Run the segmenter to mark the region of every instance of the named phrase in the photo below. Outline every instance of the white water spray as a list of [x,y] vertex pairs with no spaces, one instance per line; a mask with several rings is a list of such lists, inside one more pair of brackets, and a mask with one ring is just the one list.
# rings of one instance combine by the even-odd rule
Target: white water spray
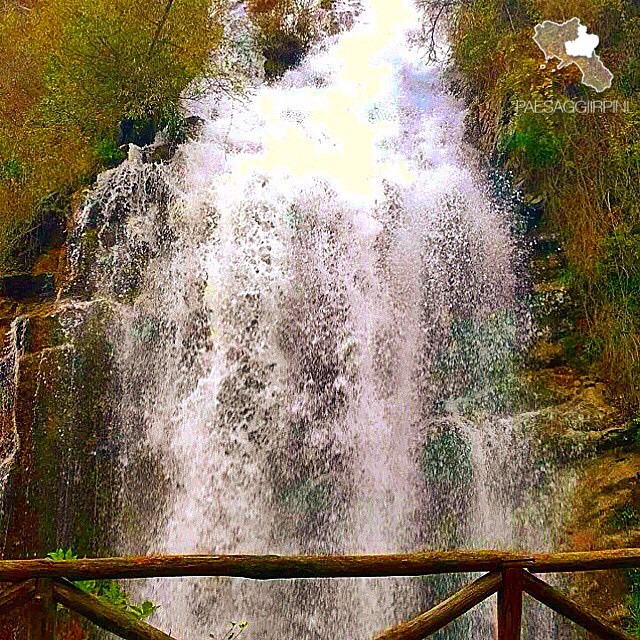
[[[503,403],[501,386],[511,374],[519,323],[508,216],[493,204],[462,143],[464,111],[442,88],[437,67],[427,66],[412,43],[420,18],[411,1],[370,0],[352,30],[337,36],[276,84],[261,87],[247,104],[212,96],[197,107],[207,122],[201,138],[184,146],[173,166],[154,170],[133,160],[109,176],[101,194],[156,170],[174,191],[169,206],[153,209],[135,189],[140,206],[132,212],[128,242],[146,226],[134,222],[162,214],[172,242],[152,254],[134,306],[122,306],[116,357],[124,385],[119,424],[126,425],[120,551],[130,553],[301,553],[396,552],[434,547],[518,545],[512,519],[527,484],[526,457],[509,455],[517,437],[508,418],[487,431]],[[196,639],[220,632],[230,620],[248,619],[248,639],[366,638],[392,623],[425,608],[449,582],[394,580],[271,584],[209,580],[157,580],[151,597],[162,605],[155,621],[181,638]],[[489,637],[492,617],[485,610],[449,630],[450,637]]]

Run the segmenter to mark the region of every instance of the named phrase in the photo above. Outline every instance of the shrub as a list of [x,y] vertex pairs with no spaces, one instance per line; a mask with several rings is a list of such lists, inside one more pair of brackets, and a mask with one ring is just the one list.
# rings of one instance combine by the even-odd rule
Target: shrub
[[[137,620],[144,620],[153,614],[159,607],[148,600],[140,604],[136,604],[131,601],[129,595],[113,580],[74,581],[74,585],[83,591],[96,597],[128,614]],[[66,550],[60,548],[48,554],[47,558],[57,561],[75,560],[77,557],[70,548]],[[72,618],[66,620],[67,626],[74,630],[78,627],[77,621]],[[63,618],[69,616],[68,611],[60,605],[58,609]]]
[[211,52],[215,50],[222,37],[221,13],[224,9],[223,0],[212,3],[208,0],[32,0],[28,6],[7,1],[0,6],[0,129],[0,271],[24,268],[15,258],[14,248],[22,234],[33,225],[36,203],[47,195],[68,186],[78,187],[103,168],[112,166],[122,158],[117,148],[119,142],[118,123],[123,120],[144,121],[158,127],[175,118],[181,107],[182,98],[196,96],[194,79],[206,73]]
[[248,0],[247,6],[250,17],[258,28],[259,36],[259,44],[265,58],[264,68],[266,77],[270,79],[280,76],[288,69],[297,65],[301,60],[317,37],[321,26],[321,10],[326,10],[327,2],[319,3],[315,0]]
[[526,116],[517,120],[513,131],[503,139],[500,152],[515,156],[519,162],[537,169],[551,168],[558,161],[563,145],[563,141],[540,114],[527,114]]

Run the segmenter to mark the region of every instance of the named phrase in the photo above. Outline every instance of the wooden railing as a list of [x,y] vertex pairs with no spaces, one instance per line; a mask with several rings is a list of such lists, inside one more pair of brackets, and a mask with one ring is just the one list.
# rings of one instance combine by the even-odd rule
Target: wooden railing
[[376,636],[376,640],[420,640],[435,633],[492,595],[498,593],[497,627],[500,640],[520,639],[521,631],[523,593],[527,594],[600,638],[618,640],[632,640],[634,636],[591,613],[534,574],[620,569],[640,567],[640,549],[542,554],[528,554],[493,551],[439,551],[400,555],[323,556],[172,556],[65,560],[0,560],[0,582],[11,583],[0,595],[0,615],[24,606],[29,624],[29,640],[51,640],[55,638],[56,606],[61,604],[99,626],[127,640],[172,640],[171,636],[79,589],[71,580],[128,579],[170,577],[230,577],[263,580],[400,577],[452,573],[485,573],[431,609]]

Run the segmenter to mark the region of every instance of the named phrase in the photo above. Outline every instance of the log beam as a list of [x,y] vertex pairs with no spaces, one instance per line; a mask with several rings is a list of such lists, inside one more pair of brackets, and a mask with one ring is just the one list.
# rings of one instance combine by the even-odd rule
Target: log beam
[[26,604],[33,598],[35,591],[35,585],[33,581],[25,581],[9,587],[0,592],[0,615],[3,615],[12,610]]
[[532,562],[528,567],[532,573],[575,572],[632,568],[640,568],[640,549],[634,548],[627,549],[603,550],[596,551],[549,553],[545,554],[533,554]]
[[39,577],[64,578],[73,580],[151,578],[158,577],[234,577],[263,580],[318,578],[357,578],[415,576],[446,573],[499,571],[505,562],[529,566],[532,558],[519,553],[480,551],[435,551],[409,554],[337,556],[317,556],[233,555],[199,556],[195,555],[86,559],[58,561],[48,559],[28,560],[0,560],[0,580],[16,581]]
[[600,638],[607,640],[637,640],[636,637],[616,627],[600,617],[596,616],[565,596],[560,592],[535,576],[523,571],[523,587],[524,591],[543,604]]
[[414,576],[449,573],[501,571],[505,567],[527,567],[532,573],[604,570],[640,567],[640,549],[622,549],[618,550],[541,554],[493,551],[432,551],[409,554],[334,556],[219,555],[203,557],[198,555],[84,559],[59,561],[47,559],[29,560],[0,560],[0,581],[15,582],[36,578],[66,578],[73,580],[151,578],[158,577],[235,577],[259,580],[318,578],[359,578]]
[[500,573],[495,572],[484,576],[464,587],[430,610],[406,622],[387,630],[376,636],[375,640],[421,640],[443,628],[499,590],[503,578]]
[[111,632],[125,640],[173,640],[172,637],[142,621],[138,620],[129,614],[105,603],[93,595],[86,593],[67,581],[56,580],[53,585],[53,593],[55,600],[69,609],[78,613],[101,628]]

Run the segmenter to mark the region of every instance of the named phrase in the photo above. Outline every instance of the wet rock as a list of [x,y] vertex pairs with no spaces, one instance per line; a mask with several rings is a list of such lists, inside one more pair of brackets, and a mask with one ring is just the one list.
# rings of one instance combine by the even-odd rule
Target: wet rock
[[146,158],[150,162],[155,163],[168,161],[174,156],[176,148],[174,144],[167,142],[152,146]]
[[142,151],[142,158],[143,162],[149,162],[153,163],[166,162],[173,158],[179,145],[198,136],[204,124],[204,120],[197,116],[191,116],[182,119],[177,123],[170,127],[166,127],[163,131],[157,134],[154,142]]
[[38,222],[31,234],[32,239],[38,242],[40,247],[44,249],[54,246],[59,246],[66,240],[66,221],[71,213],[71,191],[67,190],[53,193],[44,198],[37,204],[36,209]]
[[565,464],[590,457],[599,452],[626,445],[635,438],[634,431],[625,422],[624,417],[618,408],[609,402],[604,384],[585,377],[580,377],[568,367],[560,366],[555,368],[543,368],[538,371],[530,370],[528,376],[529,384],[548,389],[548,395],[554,400],[548,406],[527,414],[523,418],[527,423],[526,430],[536,432],[538,456],[543,460],[553,460],[560,464]]
[[327,483],[310,478],[306,478],[285,488],[278,496],[278,501],[285,510],[292,513],[303,514],[325,511],[332,506],[331,486]]
[[274,79],[280,77],[288,70],[298,65],[304,56],[308,46],[299,38],[294,35],[288,34],[280,31],[263,49],[263,54],[265,58],[264,68],[266,79]]
[[39,275],[23,274],[17,274],[4,276],[0,277],[0,296],[18,301],[33,301],[49,299],[55,297],[55,279],[53,274],[49,273],[44,273]]
[[128,154],[129,161],[138,159],[144,163],[154,163],[167,162],[173,158],[177,150],[178,146],[198,136],[204,124],[204,120],[197,116],[188,116],[161,128],[152,123],[147,123],[143,125],[137,125],[131,121],[123,121],[120,126],[119,148]]
[[147,266],[172,240],[166,221],[172,200],[172,191],[163,165],[145,162],[143,156],[150,151],[131,146],[140,154],[113,171],[102,175],[80,215],[80,223],[71,235],[69,242],[71,276],[62,293],[66,295],[88,299],[96,292],[123,301],[131,301],[137,294]]
[[158,127],[152,120],[141,120],[125,119],[120,122],[119,129],[119,134],[118,145],[123,146],[131,143],[140,147],[150,145],[154,142]]
[[184,135],[189,139],[197,137],[203,129],[205,122],[202,118],[193,115],[185,118],[183,128]]
[[121,445],[112,435],[111,426],[117,389],[112,373],[112,348],[107,337],[112,308],[104,301],[64,306],[50,313],[27,315],[17,318],[5,344],[8,355],[3,361],[9,375],[0,375],[0,434],[2,451],[13,457],[2,498],[1,525],[7,533],[2,549],[3,557],[24,557],[35,554],[42,556],[53,549],[72,547],[81,554],[99,554],[106,548],[113,497],[110,488]]
[[522,207],[522,215],[525,222],[525,231],[528,232],[538,228],[542,221],[544,216],[544,207],[542,198],[538,196],[539,197],[529,197],[525,199],[525,203]]
[[531,350],[528,356],[530,366],[541,368],[558,366],[562,364],[566,361],[566,351],[562,344],[554,343],[544,340],[539,340]]

